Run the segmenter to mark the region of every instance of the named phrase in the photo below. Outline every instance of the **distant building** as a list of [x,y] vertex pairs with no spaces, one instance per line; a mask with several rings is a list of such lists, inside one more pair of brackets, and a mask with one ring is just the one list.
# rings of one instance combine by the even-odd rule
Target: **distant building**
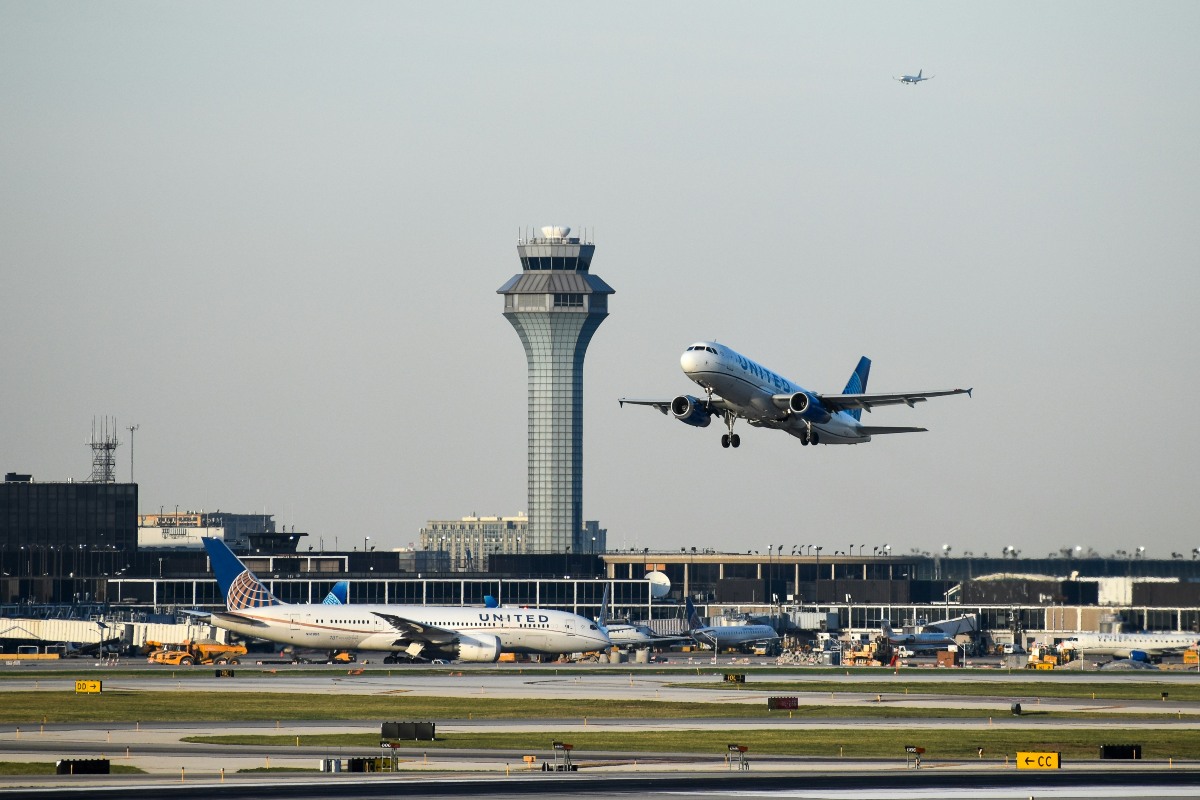
[[31,476],[8,473],[0,487],[0,546],[7,555],[24,549],[28,555],[30,550],[85,551],[131,551],[136,549],[138,488],[136,484],[73,482],[35,482]]
[[[529,532],[530,520],[528,516],[521,514],[514,516],[469,516],[454,520],[429,520],[420,532],[420,550],[446,553],[447,564],[452,571],[475,572],[488,572],[491,555],[529,554]],[[597,521],[586,521],[573,539],[571,547],[576,554],[602,554],[606,548],[606,529],[601,528]]]
[[222,539],[234,552],[268,554],[295,553],[300,538],[308,534],[276,530],[273,514],[240,514],[220,511],[210,512],[185,511],[172,513],[144,514],[138,516],[138,547],[144,549],[203,550],[202,537]]

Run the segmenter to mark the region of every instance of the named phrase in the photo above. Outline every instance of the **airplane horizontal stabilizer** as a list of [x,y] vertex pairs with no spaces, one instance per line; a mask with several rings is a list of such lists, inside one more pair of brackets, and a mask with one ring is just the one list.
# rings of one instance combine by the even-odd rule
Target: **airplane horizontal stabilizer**
[[863,426],[858,430],[865,435],[877,435],[901,433],[916,432],[927,432],[928,429],[921,427],[897,427],[875,426]]

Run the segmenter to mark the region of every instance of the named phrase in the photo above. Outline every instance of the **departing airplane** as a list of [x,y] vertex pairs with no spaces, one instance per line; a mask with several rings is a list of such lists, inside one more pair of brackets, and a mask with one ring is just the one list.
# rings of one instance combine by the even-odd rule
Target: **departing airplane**
[[202,538],[228,610],[209,614],[212,625],[246,636],[322,650],[368,650],[389,652],[385,664],[404,659],[440,659],[494,663],[502,652],[556,655],[609,648],[610,642],[596,624],[573,613],[549,609],[503,608],[492,609],[385,604],[283,604],[218,538]]
[[886,636],[890,645],[894,647],[904,646],[909,650],[915,652],[922,650],[942,650],[956,643],[953,637],[941,632],[921,633],[906,633],[894,630],[890,625],[890,621],[885,619],[881,623],[881,633]]
[[699,643],[709,645],[716,651],[727,648],[760,643],[773,643],[779,640],[779,635],[772,626],[761,624],[752,624],[713,626],[703,625],[690,597],[686,600],[686,612],[689,635]]
[[1060,643],[1060,647],[1077,650],[1084,653],[1100,655],[1111,655],[1119,658],[1146,661],[1152,658],[1160,658],[1165,655],[1179,654],[1188,649],[1200,646],[1200,634],[1144,633],[1081,633]]
[[911,407],[932,397],[972,393],[973,389],[875,394],[865,394],[871,361],[862,356],[842,394],[821,394],[808,391],[725,346],[712,342],[699,342],[688,347],[681,357],[680,364],[686,376],[705,389],[707,400],[684,394],[669,400],[618,399],[620,404],[648,405],[695,427],[708,427],[712,416],[722,417],[728,429],[721,439],[722,447],[739,447],[741,438],[732,432],[735,420],[743,417],[751,426],[780,429],[800,438],[802,444],[854,444],[870,442],[872,435],[924,431],[926,428],[867,426],[860,423],[862,409],[870,412],[876,406],[904,404]]
[[931,79],[936,76],[922,77],[923,69],[918,72],[917,76],[909,75],[903,75],[901,78],[893,78],[903,84],[915,85],[923,81]]

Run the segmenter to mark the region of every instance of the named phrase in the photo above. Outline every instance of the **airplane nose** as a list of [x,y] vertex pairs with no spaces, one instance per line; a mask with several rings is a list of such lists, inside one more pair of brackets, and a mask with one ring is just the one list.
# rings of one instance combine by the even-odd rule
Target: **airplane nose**
[[700,351],[689,350],[684,352],[681,356],[680,361],[681,368],[685,374],[690,375],[698,369],[700,362]]

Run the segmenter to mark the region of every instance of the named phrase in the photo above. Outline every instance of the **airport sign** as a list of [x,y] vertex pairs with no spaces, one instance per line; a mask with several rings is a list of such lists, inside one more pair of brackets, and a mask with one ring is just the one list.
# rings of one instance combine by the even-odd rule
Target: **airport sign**
[[1060,752],[1025,752],[1017,751],[1017,768],[1037,770],[1060,769]]
[[102,693],[102,681],[98,680],[75,680],[75,693]]

